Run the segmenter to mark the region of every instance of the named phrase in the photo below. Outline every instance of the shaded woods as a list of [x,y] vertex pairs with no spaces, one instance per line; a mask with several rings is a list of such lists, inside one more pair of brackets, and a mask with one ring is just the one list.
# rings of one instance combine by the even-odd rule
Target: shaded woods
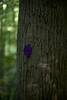
[[[49,0],[10,0],[4,0],[0,2],[0,100],[66,100],[67,96],[66,94],[67,92],[67,42],[67,17],[66,12],[67,8],[64,1],[60,1],[54,0],[53,1]],[[29,51],[25,53],[24,50],[25,46],[28,45],[29,43],[32,49],[31,55],[30,57],[26,57],[26,53],[27,55]],[[18,16],[19,13],[19,18]]]
[[16,74],[15,76],[16,72],[16,45],[17,31],[18,17],[19,1],[17,0],[0,0],[0,100],[15,100],[16,82]]

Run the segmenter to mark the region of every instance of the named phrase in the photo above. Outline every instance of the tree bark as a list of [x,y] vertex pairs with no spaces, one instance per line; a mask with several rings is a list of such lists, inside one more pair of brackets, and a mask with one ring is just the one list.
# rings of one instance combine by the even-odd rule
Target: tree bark
[[[65,42],[65,40],[64,42],[66,32],[64,28],[65,28],[65,24],[64,17],[65,19],[64,10],[65,12],[64,6],[64,2],[59,3],[58,1],[52,2],[51,2],[48,0],[43,0],[45,1],[39,0],[20,0],[19,7],[19,16],[18,25],[17,44],[17,100],[19,99],[20,100],[58,100],[63,95],[64,87],[64,73],[67,73],[65,72],[64,71],[64,65],[66,62],[65,53],[64,53],[67,48],[64,48]],[[32,55],[29,59],[26,59],[26,58],[23,51],[24,46],[30,43],[32,46],[32,50],[33,48]]]

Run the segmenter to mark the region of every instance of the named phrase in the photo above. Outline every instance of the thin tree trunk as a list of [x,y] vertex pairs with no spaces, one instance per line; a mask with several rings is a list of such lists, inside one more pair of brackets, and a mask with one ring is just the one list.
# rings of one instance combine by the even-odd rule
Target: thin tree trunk
[[[3,16],[3,1],[0,6],[0,93],[2,93],[4,92],[4,84],[2,84],[4,81],[4,67],[5,53],[5,40],[4,29]],[[0,99],[3,99],[3,95],[1,94],[0,95]]]

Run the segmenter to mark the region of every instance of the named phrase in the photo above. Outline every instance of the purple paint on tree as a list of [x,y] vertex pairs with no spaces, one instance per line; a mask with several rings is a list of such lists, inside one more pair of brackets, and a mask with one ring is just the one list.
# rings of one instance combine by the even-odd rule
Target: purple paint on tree
[[24,55],[28,58],[31,56],[32,52],[32,48],[31,44],[27,44],[26,46],[25,44],[24,51]]

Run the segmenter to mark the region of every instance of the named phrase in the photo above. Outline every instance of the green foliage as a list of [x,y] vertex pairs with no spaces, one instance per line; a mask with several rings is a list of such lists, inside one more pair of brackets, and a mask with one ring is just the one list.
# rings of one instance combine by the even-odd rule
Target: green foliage
[[[0,0],[0,26],[1,24],[0,31],[0,40],[1,46],[0,44],[0,49],[3,49],[1,50],[0,51],[0,60],[1,58],[0,62],[1,60],[0,67],[0,71],[1,69],[0,77],[2,72],[3,74],[3,75],[0,80],[0,100],[8,100],[9,97],[9,100],[13,100],[15,92],[16,84],[15,86],[16,82],[15,84],[16,76],[15,78],[16,70],[16,43],[17,27],[18,17],[19,1],[17,0],[4,0],[2,1]],[[2,54],[2,58],[1,56]],[[2,62],[2,66],[1,64]]]

